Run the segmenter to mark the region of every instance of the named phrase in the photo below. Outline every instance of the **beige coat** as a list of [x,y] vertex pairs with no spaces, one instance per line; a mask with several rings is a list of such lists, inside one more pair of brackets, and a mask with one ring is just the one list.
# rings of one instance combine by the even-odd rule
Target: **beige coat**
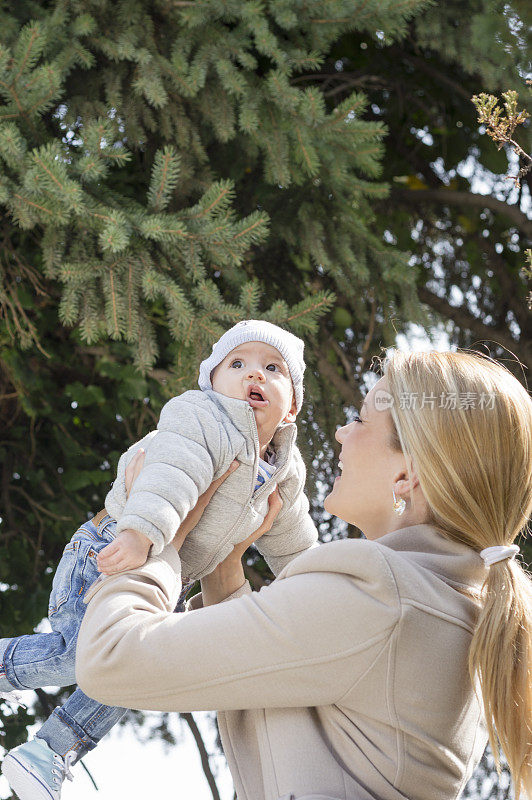
[[467,590],[478,590],[487,573],[479,554],[464,545],[450,541],[429,525],[416,525],[385,535],[375,541],[345,540],[328,543],[303,554],[287,565],[272,584],[252,593],[247,584],[226,602],[180,614],[171,613],[179,588],[179,556],[171,546],[138,570],[97,581],[88,594],[90,600],[79,636],[76,665],[77,680],[85,693],[104,703],[141,709],[176,711],[218,709],[223,745],[240,800],[312,799],[317,800],[450,800],[459,796],[487,742],[479,705],[467,674],[467,654],[478,610]]

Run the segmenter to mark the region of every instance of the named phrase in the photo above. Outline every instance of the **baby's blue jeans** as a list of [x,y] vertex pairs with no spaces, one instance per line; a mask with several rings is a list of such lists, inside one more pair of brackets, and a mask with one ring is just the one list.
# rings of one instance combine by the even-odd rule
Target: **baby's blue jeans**
[[[75,653],[78,633],[86,607],[83,601],[87,590],[100,574],[96,561],[98,552],[113,540],[116,523],[111,517],[105,515],[96,528],[92,521],[84,522],[66,546],[53,580],[48,611],[52,632],[0,639],[0,692],[48,686],[67,686],[75,683]],[[62,706],[56,709],[35,735],[46,741],[53,751],[63,756],[69,751],[76,752],[76,760],[95,747],[100,740],[126,713],[126,709],[102,705],[86,696],[78,687]]]

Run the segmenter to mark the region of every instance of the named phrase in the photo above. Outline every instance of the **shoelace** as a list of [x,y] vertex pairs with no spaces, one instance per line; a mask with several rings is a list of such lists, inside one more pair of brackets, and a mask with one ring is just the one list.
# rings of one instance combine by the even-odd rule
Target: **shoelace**
[[59,754],[54,754],[54,765],[59,769],[52,768],[52,773],[54,776],[54,781],[59,787],[63,781],[66,777],[70,781],[74,781],[74,777],[70,771],[70,769],[75,759],[75,753],[71,752],[68,752],[64,760]]

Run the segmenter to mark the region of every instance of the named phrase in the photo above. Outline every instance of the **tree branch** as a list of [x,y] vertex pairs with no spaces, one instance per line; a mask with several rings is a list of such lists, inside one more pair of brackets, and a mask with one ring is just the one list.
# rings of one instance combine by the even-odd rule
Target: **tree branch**
[[444,317],[451,320],[460,328],[468,330],[480,339],[492,341],[505,348],[518,357],[529,370],[532,366],[531,343],[521,343],[512,338],[507,331],[487,325],[479,318],[475,317],[464,305],[456,307],[451,305],[446,299],[439,296],[425,287],[420,287],[418,291],[419,299]]
[[356,372],[357,377],[361,377],[366,365],[369,348],[374,336],[376,316],[376,302],[374,297],[370,295],[369,299],[371,303],[371,313],[368,328],[368,332],[365,339],[357,365]]
[[416,205],[424,202],[464,206],[471,206],[479,208],[487,208],[498,214],[506,215],[527,237],[532,237],[532,221],[515,205],[509,205],[489,195],[481,195],[476,193],[444,189],[427,189],[413,190],[398,188],[392,188],[392,195]]
[[[462,85],[458,82],[452,79],[447,75],[441,72],[428,63],[427,59],[408,54],[408,58],[413,64],[435,80],[451,88],[453,92],[465,99],[470,100],[471,96],[470,92]],[[397,48],[399,56],[399,53],[403,58],[405,53]]]
[[353,377],[354,373],[354,366],[349,360],[346,354],[334,337],[329,333],[326,336],[329,343],[332,347],[343,366],[347,379]]
[[330,363],[324,354],[321,352],[318,354],[317,365],[322,377],[329,381],[336,390],[346,405],[356,405],[360,398],[360,394],[353,377],[349,380],[343,379],[335,366]]
[[521,339],[524,340],[528,339],[531,333],[532,318],[528,310],[526,300],[526,288],[523,281],[523,296],[519,295],[518,290],[521,282],[519,276],[512,275],[508,270],[508,266],[500,254],[498,254],[492,242],[488,239],[483,239],[477,242],[479,247],[485,254],[488,266],[491,268],[499,282],[502,290],[508,303],[516,318],[518,324],[521,330]]
[[347,93],[351,91],[355,88],[360,89],[373,90],[384,89],[388,88],[388,82],[379,76],[367,75],[362,75],[358,76],[354,73],[352,77],[348,77],[347,73],[339,73],[344,79],[342,82],[332,88],[328,89],[324,86],[322,87],[324,96],[330,98],[343,93]]
[[220,796],[216,784],[215,779],[210,767],[209,756],[200,731],[191,712],[182,712],[180,715],[188,725],[194,738],[200,754],[201,764],[211,792],[213,800],[220,800]]
[[[121,360],[110,353],[106,347],[102,346],[87,346],[82,348],[82,352],[96,357],[103,356],[112,361],[117,363]],[[153,368],[147,370],[146,375],[163,384],[166,380],[175,378],[172,372],[164,369]]]

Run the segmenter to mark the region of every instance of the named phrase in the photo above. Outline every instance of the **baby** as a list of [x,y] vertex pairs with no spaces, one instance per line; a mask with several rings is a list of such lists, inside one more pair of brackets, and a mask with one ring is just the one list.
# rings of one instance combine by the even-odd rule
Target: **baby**
[[[69,685],[75,682],[75,651],[77,636],[85,608],[85,594],[101,573],[112,574],[144,565],[149,553],[159,554],[171,541],[183,520],[212,482],[226,472],[234,458],[241,464],[215,492],[201,519],[179,548],[183,583],[182,598],[193,582],[210,573],[234,548],[260,526],[268,510],[268,496],[278,486],[284,504],[270,531],[262,536],[256,545],[276,575],[299,553],[317,544],[317,535],[304,491],[305,467],[295,443],[297,430],[294,423],[303,401],[303,342],[288,331],[265,321],[249,320],[236,324],[214,344],[211,355],[200,364],[199,390],[188,391],[170,400],[163,408],[157,428],[131,447],[119,460],[116,480],[106,498],[104,511],[81,526],[65,549],[53,580],[48,613],[53,632],[0,640],[0,697],[17,702],[17,690],[52,685]],[[57,707],[32,740],[11,750],[5,758],[1,769],[20,800],[59,800],[64,777],[71,779],[70,766],[96,745],[124,713],[126,709],[103,706],[86,696],[78,687],[61,708]],[[125,468],[141,448],[145,450],[145,462],[128,496],[125,483]]]

